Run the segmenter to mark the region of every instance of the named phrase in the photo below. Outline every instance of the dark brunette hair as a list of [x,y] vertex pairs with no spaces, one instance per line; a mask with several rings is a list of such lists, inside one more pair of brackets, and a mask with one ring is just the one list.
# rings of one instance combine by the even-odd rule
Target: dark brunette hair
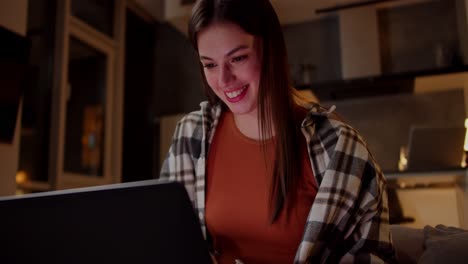
[[[285,206],[289,209],[294,201],[299,177],[301,177],[301,168],[299,147],[298,124],[294,112],[293,89],[290,85],[289,69],[286,50],[281,25],[272,5],[268,0],[198,0],[194,7],[189,25],[189,37],[194,47],[198,52],[197,39],[197,33],[213,23],[220,22],[229,22],[240,26],[244,31],[261,39],[262,62],[258,98],[258,118],[262,142],[271,137],[274,130],[276,140],[275,159],[271,182],[271,200],[270,204],[271,222],[275,222]],[[203,68],[201,67],[204,84],[204,91],[211,103],[222,103],[209,86],[204,75]],[[264,151],[266,144],[262,144]]]

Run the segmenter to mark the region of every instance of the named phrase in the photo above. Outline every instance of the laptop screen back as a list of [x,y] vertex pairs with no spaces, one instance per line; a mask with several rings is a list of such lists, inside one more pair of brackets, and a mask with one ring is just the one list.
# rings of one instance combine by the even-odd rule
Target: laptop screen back
[[408,160],[408,170],[422,171],[423,170],[439,170],[460,168],[463,155],[464,140],[465,134],[465,128],[461,127],[412,127],[410,133]]
[[211,263],[206,243],[203,238],[198,220],[183,186],[177,183],[160,183],[155,180],[121,184],[29,195],[17,198],[0,198],[0,240],[1,244],[0,263],[203,263]]

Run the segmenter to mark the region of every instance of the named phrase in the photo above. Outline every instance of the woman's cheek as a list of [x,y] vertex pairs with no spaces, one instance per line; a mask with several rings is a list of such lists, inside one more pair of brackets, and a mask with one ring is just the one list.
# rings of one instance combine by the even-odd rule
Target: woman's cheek
[[214,78],[210,75],[206,74],[205,76],[208,84],[213,90],[215,88],[214,84],[215,86]]

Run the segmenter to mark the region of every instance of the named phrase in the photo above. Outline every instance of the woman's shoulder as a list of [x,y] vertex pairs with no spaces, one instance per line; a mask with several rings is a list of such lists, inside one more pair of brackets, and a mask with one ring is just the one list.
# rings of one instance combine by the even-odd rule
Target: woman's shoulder
[[312,127],[315,129],[308,131],[312,131],[323,141],[332,142],[333,140],[337,141],[341,138],[345,137],[349,139],[366,145],[365,141],[357,130],[350,124],[343,119],[337,111],[336,107],[333,105],[330,107],[326,107],[317,103],[311,103],[307,108],[307,113],[305,118],[301,126],[305,128]]
[[[311,148],[315,150],[316,156],[316,160],[325,162],[330,160],[335,157],[346,157],[348,163],[359,162],[364,162],[370,166],[368,167],[380,172],[380,169],[368,147],[367,143],[361,134],[353,126],[342,119],[336,112],[334,107],[327,108],[319,105],[315,105],[309,111],[304,121],[306,123],[311,122],[304,127],[309,139],[308,143],[311,144]],[[323,164],[320,167],[322,172],[327,166]],[[346,154],[345,156],[341,154]]]
[[210,127],[213,122],[218,119],[221,113],[221,105],[214,105],[208,102],[209,101],[205,101],[200,103],[200,109],[189,113],[182,117],[178,123],[177,128],[186,132],[193,132],[201,129],[205,126]]
[[302,123],[302,127],[317,126],[321,127],[328,124],[329,125],[337,128],[341,125],[348,125],[339,115],[336,111],[335,105],[328,107],[322,105],[318,103],[313,102],[306,105],[301,106],[303,110],[306,113]]

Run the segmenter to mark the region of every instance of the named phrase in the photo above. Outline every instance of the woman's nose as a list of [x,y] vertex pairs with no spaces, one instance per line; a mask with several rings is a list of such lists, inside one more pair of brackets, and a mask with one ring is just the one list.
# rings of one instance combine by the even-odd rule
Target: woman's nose
[[235,76],[232,71],[230,67],[228,65],[224,65],[221,69],[219,77],[219,84],[221,87],[225,87],[229,85],[234,79],[235,81]]

